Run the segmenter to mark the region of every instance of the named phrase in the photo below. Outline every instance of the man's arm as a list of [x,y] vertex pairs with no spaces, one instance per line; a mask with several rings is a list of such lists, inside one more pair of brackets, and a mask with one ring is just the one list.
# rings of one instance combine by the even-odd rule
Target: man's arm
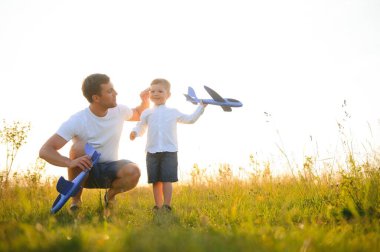
[[67,142],[66,140],[57,134],[52,135],[41,148],[39,152],[39,157],[51,164],[57,166],[70,168],[77,167],[81,168],[83,170],[91,167],[92,163],[90,157],[86,155],[72,160],[69,158],[61,155],[58,150],[62,148]]
[[146,89],[140,93],[141,103],[141,104],[133,109],[133,114],[129,121],[139,121],[142,113],[145,109],[149,108],[150,104],[149,97],[149,92],[150,88],[148,88]]

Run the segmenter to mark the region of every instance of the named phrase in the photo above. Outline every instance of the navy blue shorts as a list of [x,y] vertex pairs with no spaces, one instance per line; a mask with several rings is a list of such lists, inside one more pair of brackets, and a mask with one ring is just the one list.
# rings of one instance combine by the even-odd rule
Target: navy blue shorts
[[91,169],[89,173],[89,176],[85,184],[84,183],[84,188],[110,188],[113,181],[117,178],[117,174],[120,169],[124,166],[132,162],[128,160],[120,160],[116,161],[100,163],[96,163]]
[[156,153],[147,153],[146,158],[147,171],[148,179],[148,183],[163,182],[177,182],[178,180],[177,172],[178,164],[177,152],[160,152]]

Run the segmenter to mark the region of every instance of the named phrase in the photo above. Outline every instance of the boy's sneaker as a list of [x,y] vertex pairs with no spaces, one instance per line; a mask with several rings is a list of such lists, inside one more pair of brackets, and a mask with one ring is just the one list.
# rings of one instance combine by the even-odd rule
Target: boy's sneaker
[[162,209],[166,211],[167,212],[171,212],[172,210],[171,206],[164,204],[162,207]]
[[152,209],[153,212],[156,213],[159,211],[159,207],[155,205]]

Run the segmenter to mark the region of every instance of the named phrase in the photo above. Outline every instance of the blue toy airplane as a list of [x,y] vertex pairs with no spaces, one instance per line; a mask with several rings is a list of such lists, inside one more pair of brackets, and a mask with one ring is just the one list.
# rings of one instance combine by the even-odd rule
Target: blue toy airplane
[[198,99],[193,88],[192,87],[188,87],[188,93],[184,94],[188,102],[189,101],[193,103],[193,104],[197,104],[201,102],[204,104],[208,104],[221,106],[224,111],[228,112],[232,111],[231,107],[241,107],[242,103],[239,101],[235,99],[227,98],[222,98],[217,92],[210,88],[206,86],[204,86],[204,87],[208,93],[213,99]]
[[[56,187],[57,191],[60,193],[53,204],[52,208],[51,209],[51,213],[54,214],[59,211],[68,200],[71,197],[75,196],[78,192],[80,190],[83,179],[85,178],[88,173],[90,169],[81,172],[73,181],[69,181],[65,179],[61,176],[58,181]],[[85,153],[91,157],[93,167],[96,164],[101,154],[96,151],[92,146],[87,143],[85,146]]]

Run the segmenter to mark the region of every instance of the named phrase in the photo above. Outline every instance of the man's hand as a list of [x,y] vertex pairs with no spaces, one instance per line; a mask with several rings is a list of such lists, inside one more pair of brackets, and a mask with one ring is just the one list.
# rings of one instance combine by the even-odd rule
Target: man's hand
[[133,109],[133,114],[129,121],[139,121],[142,113],[145,109],[149,108],[150,104],[149,95],[150,97],[149,92],[150,88],[148,88],[146,89],[140,93],[141,103],[140,105]]
[[144,104],[145,103],[149,103],[149,94],[150,88],[148,88],[144,90],[140,93],[140,97]]
[[72,159],[68,168],[71,168],[78,167],[82,170],[84,171],[90,169],[92,166],[92,161],[90,156],[86,155],[82,156],[73,160]]

